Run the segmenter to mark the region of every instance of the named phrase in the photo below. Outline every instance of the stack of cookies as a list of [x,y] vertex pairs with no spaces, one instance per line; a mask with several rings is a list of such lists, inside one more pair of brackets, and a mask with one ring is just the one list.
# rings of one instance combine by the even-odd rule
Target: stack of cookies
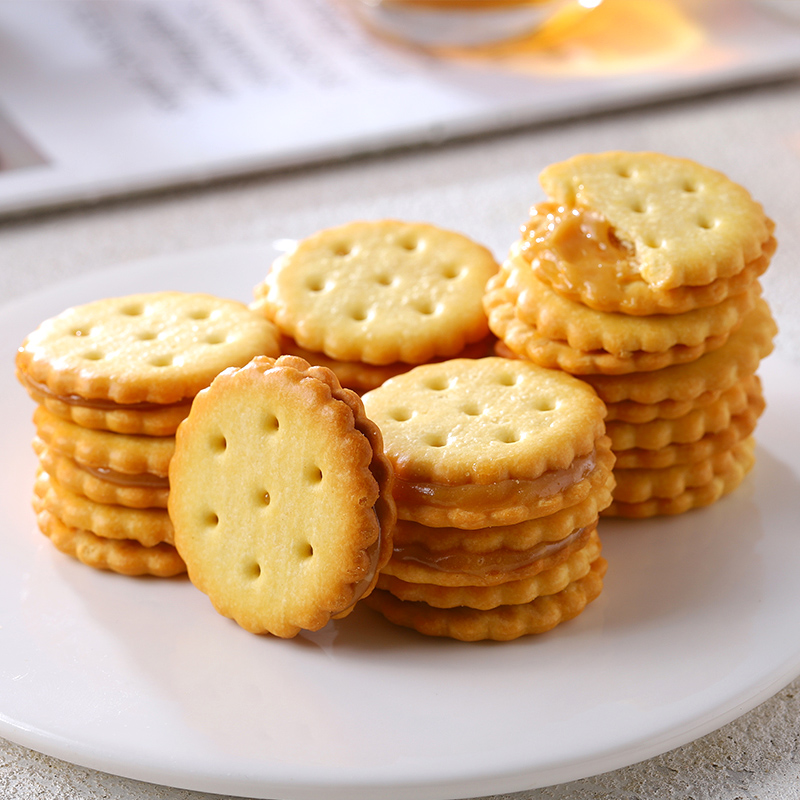
[[60,550],[93,567],[134,575],[171,576],[186,570],[173,544],[173,527],[166,510],[169,492],[168,469],[175,445],[174,433],[191,408],[192,398],[226,367],[242,365],[259,353],[277,355],[277,333],[272,325],[240,303],[200,294],[163,292],[100,300],[72,308],[42,323],[23,343],[16,356],[17,377],[37,404],[34,416],[36,435],[34,443],[40,466],[35,484],[34,503],[39,527]]
[[578,615],[600,592],[606,567],[596,529],[599,512],[611,502],[613,456],[604,429],[605,407],[590,386],[562,372],[540,368],[528,361],[496,358],[458,359],[420,366],[390,380],[362,397],[367,414],[382,429],[387,457],[393,463],[398,518],[392,555],[380,576],[377,588],[365,602],[393,622],[427,634],[470,641],[484,639],[506,640],[544,631]]
[[255,288],[254,308],[277,325],[281,334],[281,351],[333,370],[342,385],[362,394],[417,364],[455,356],[478,357],[490,354],[493,344],[481,300],[486,282],[499,268],[489,250],[464,236],[429,224],[382,220],[357,222],[321,231],[301,241],[295,249],[276,260],[264,281]]
[[775,251],[774,226],[750,195],[723,175],[690,161],[651,153],[613,152],[579,156],[545,169],[540,178],[549,200],[536,206],[497,276],[490,280],[484,300],[492,331],[502,340],[502,352],[574,374],[591,384],[609,407],[607,427],[616,457],[614,503],[603,513],[634,517],[678,513],[711,503],[736,488],[753,463],[753,430],[765,404],[756,372],[759,361],[769,353],[776,330],[758,282]]

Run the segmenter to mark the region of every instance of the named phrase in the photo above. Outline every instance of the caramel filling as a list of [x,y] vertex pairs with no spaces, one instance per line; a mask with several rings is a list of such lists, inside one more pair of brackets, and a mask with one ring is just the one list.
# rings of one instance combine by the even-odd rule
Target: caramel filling
[[[25,388],[37,399],[37,395],[41,398],[52,399],[68,405],[103,411],[131,410],[140,411],[151,411],[163,409],[167,406],[161,404],[145,402],[126,404],[120,404],[111,400],[97,399],[88,399],[75,394],[58,394],[53,392],[44,384],[34,380],[27,375],[20,372],[18,378]],[[190,398],[182,402],[189,403]]]
[[624,286],[641,279],[638,263],[631,248],[619,240],[609,222],[597,212],[577,207],[567,207],[548,202],[533,206],[529,220],[522,228],[522,244],[520,250],[523,257],[530,262],[535,274],[555,290],[567,296],[573,296],[580,292],[587,298],[605,302],[614,301],[620,302],[625,298]]
[[[350,601],[345,607],[333,614],[334,619],[343,616],[353,608],[369,589],[375,578],[378,571],[378,565],[380,556],[383,532],[379,523],[378,530],[378,535],[375,541],[365,551],[369,559],[369,564],[366,574],[354,585],[353,596]],[[377,520],[379,515],[375,512]]]
[[151,473],[142,473],[132,474],[122,473],[112,469],[103,467],[93,467],[81,465],[82,470],[100,479],[118,486],[127,487],[161,489],[169,489],[169,480],[167,476],[162,477]]
[[476,577],[490,577],[497,574],[522,570],[540,562],[545,563],[545,567],[559,558],[564,558],[576,550],[584,546],[592,532],[597,527],[595,523],[589,526],[578,528],[566,537],[554,542],[543,542],[529,549],[519,551],[503,549],[483,554],[477,554],[455,550],[439,552],[433,552],[418,544],[395,546],[392,557],[392,561],[421,566],[428,569],[451,574],[464,574]]
[[585,456],[576,457],[568,468],[548,471],[533,480],[511,479],[489,484],[464,484],[455,486],[430,482],[411,482],[397,478],[395,484],[395,499],[404,504],[468,509],[472,508],[485,509],[505,506],[511,503],[533,506],[539,501],[553,496],[584,480],[596,468],[596,450]]

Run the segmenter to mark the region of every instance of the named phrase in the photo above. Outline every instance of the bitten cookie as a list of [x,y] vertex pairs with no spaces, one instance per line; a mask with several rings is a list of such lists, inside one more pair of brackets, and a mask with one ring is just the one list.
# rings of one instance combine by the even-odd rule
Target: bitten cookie
[[169,512],[173,522],[175,545],[186,563],[191,581],[208,596],[217,610],[251,632],[291,637],[303,630],[318,630],[333,617],[347,616],[358,600],[373,590],[379,571],[391,553],[391,531],[397,513],[391,496],[392,470],[383,453],[381,432],[365,415],[358,395],[341,387],[333,373],[292,356],[256,358],[243,368],[226,370],[196,398],[189,416],[177,432],[175,454],[170,465]]

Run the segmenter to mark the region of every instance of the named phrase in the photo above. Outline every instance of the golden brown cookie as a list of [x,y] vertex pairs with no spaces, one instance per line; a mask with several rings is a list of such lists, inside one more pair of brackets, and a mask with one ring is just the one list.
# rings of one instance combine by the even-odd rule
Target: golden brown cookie
[[488,484],[445,485],[440,483],[404,481],[398,478],[395,482],[395,497],[400,518],[433,527],[454,527],[469,530],[481,529],[490,526],[506,526],[548,516],[593,497],[598,504],[608,489],[615,457],[610,447],[610,438],[604,436],[599,438],[592,453],[575,459],[568,469],[548,471],[534,480],[514,479]]
[[437,357],[449,357],[461,352],[467,344],[483,339],[489,332],[481,301],[485,282],[498,268],[490,251],[464,236],[429,224],[382,220],[355,222],[318,232],[300,242],[297,248],[277,259],[263,282],[256,287],[254,307],[276,323],[282,334],[291,337],[299,346],[339,360],[384,365],[400,362],[423,363]]
[[25,339],[16,356],[16,367],[23,384],[67,404],[80,405],[82,401],[109,401],[137,411],[151,411],[154,404],[185,403],[227,366],[242,366],[257,354],[277,355],[278,351],[277,332],[273,325],[241,303],[208,295],[177,292],[157,292],[100,300],[70,308],[43,323]]
[[589,571],[593,562],[600,556],[601,548],[600,540],[595,531],[584,546],[572,553],[563,562],[530,576],[489,586],[448,586],[409,582],[383,572],[379,578],[378,587],[405,601],[419,601],[438,608],[452,608],[460,606],[485,610],[499,606],[529,603],[538,596],[554,594],[563,590],[571,583],[584,577]]
[[147,548],[163,542],[173,544],[173,527],[166,510],[149,508],[145,509],[128,508],[116,505],[98,503],[72,492],[44,471],[40,471],[34,484],[34,493],[42,500],[42,508],[48,511],[68,527],[87,530],[104,539],[122,539],[135,540]]
[[[695,344],[676,344],[664,350],[653,351],[641,350],[611,352],[604,350],[581,350],[571,346],[566,340],[552,338],[543,334],[531,323],[521,318],[518,306],[518,292],[505,282],[506,273],[501,272],[488,281],[484,304],[492,332],[507,345],[512,352],[546,368],[563,370],[573,375],[590,376],[595,374],[616,376],[661,370],[669,366],[688,363],[722,346],[730,336],[731,331],[710,335]],[[630,322],[643,321],[643,317],[629,317]]]
[[616,469],[659,469],[681,464],[691,463],[707,459],[723,451],[731,449],[734,445],[750,436],[755,430],[758,420],[766,405],[762,396],[753,399],[745,411],[732,417],[729,425],[717,432],[705,434],[700,440],[684,443],[673,443],[654,450],[636,448],[616,451]]
[[74,460],[51,449],[36,436],[33,441],[33,448],[38,456],[41,468],[73,493],[83,496],[97,503],[114,504],[132,508],[167,508],[169,489],[168,478],[145,473],[133,474],[118,473],[107,468],[82,467]]
[[710,505],[736,489],[742,482],[755,463],[754,449],[755,443],[752,437],[735,444],[725,455],[731,458],[715,456],[711,460],[714,470],[712,477],[707,482],[694,486],[687,486],[683,491],[671,496],[658,496],[654,495],[642,500],[630,502],[615,499],[608,508],[601,511],[601,515],[634,518],[646,518],[659,515],[673,515]]
[[454,608],[435,608],[426,603],[401,601],[385,590],[377,589],[365,602],[393,623],[416,630],[424,635],[448,637],[464,641],[492,640],[507,641],[526,635],[543,633],[577,616],[601,593],[607,563],[602,556],[593,562],[591,569],[584,577],[573,582],[556,594],[540,596],[530,602],[516,605],[503,605],[487,610],[473,609],[462,606]]
[[76,461],[81,467],[112,470],[116,473],[139,475],[145,473],[163,478],[168,476],[169,463],[174,451],[175,441],[173,436],[158,437],[125,435],[102,430],[87,429],[52,414],[41,404],[35,409],[33,417],[37,435],[49,448]]
[[[562,206],[552,201],[534,205],[529,220],[523,227],[518,253],[531,267],[534,274],[564,298],[599,311],[637,315],[678,314],[715,305],[745,290],[766,271],[777,245],[774,235],[764,242],[759,256],[745,264],[741,271],[729,277],[719,277],[703,285],[658,289],[643,280],[639,272],[635,248],[628,242],[621,241],[609,222],[598,212],[578,207]],[[770,234],[774,229],[773,221],[766,219]]]
[[502,548],[486,553],[474,553],[458,549],[443,551],[431,551],[421,545],[396,545],[391,558],[381,573],[393,576],[408,582],[455,587],[492,586],[514,580],[526,579],[560,564],[565,561],[575,552],[585,547],[596,531],[596,519],[588,525],[573,531],[558,541],[543,542],[528,549],[512,550]]
[[605,486],[613,460],[604,437],[604,407],[586,384],[560,372],[542,369],[529,362],[496,358],[457,360],[422,366],[395,378],[363,397],[367,412],[381,428],[396,475],[395,492],[399,517],[432,526],[478,528],[494,525],[507,525],[546,515],[575,504]]
[[716,478],[739,473],[741,465],[747,462],[753,451],[752,437],[734,445],[730,450],[717,453],[706,459],[659,469],[615,469],[617,485],[613,493],[615,502],[629,504],[639,504],[654,498],[672,499],[684,494],[686,490],[707,485]]
[[517,314],[520,320],[531,325],[540,336],[567,343],[572,349],[589,352],[602,351],[619,357],[632,352],[662,353],[676,346],[694,347],[713,337],[726,336],[740,324],[743,316],[752,308],[761,292],[761,286],[756,280],[739,293],[731,295],[715,305],[678,314],[638,316],[596,310],[562,297],[534,274],[529,264],[513,253],[503,268],[506,285],[515,295]]
[[391,554],[391,531],[396,515],[391,493],[392,471],[383,453],[381,432],[365,415],[357,394],[341,388],[332,372],[289,355],[276,359],[258,357],[243,368],[225,370],[195,399],[190,415],[178,430],[175,454],[170,466],[169,512],[175,527],[175,542],[194,584],[209,597],[216,609],[249,631],[291,637],[303,629],[318,630],[333,617],[345,616],[374,587],[379,570]]
[[585,527],[597,519],[599,511],[610,503],[613,478],[609,475],[606,485],[577,503],[547,516],[527,520],[514,524],[469,529],[452,527],[432,527],[408,520],[398,519],[393,532],[394,548],[419,545],[434,553],[458,549],[464,552],[478,554],[488,553],[502,549],[516,551],[529,549],[543,542],[553,542],[561,540],[577,528]]
[[[666,291],[681,287],[706,286],[718,279],[735,276],[761,256],[771,235],[771,227],[761,207],[746,190],[719,172],[692,161],[656,153],[615,151],[595,154],[583,154],[548,167],[540,174],[540,182],[549,199],[559,206],[596,214],[609,225],[615,239],[629,254],[630,268],[620,275],[612,265],[614,283],[627,283],[626,288],[633,298],[639,290],[648,296],[647,288]],[[577,285],[586,274],[579,266],[569,283]]]
[[617,421],[607,422],[607,429],[615,454],[634,448],[655,451],[671,445],[697,442],[707,434],[719,433],[728,427],[735,416],[743,414],[750,408],[759,415],[765,406],[760,382],[756,375],[746,381],[738,383],[720,394],[717,399],[692,410],[680,417],[664,419],[657,418],[649,422],[637,424]]
[[134,407],[127,407],[108,401],[86,401],[76,396],[57,397],[45,390],[42,385],[35,386],[18,371],[17,376],[33,400],[42,405],[52,414],[82,427],[132,435],[165,436],[173,435],[181,421],[188,415],[191,406],[190,402],[165,405],[133,404]]
[[761,360],[771,353],[777,328],[766,301],[760,299],[752,311],[746,315],[741,325],[718,350],[708,353],[690,363],[672,366],[653,372],[615,376],[611,375],[587,375],[583,377],[607,404],[629,401],[645,404],[653,404],[665,401],[693,402],[706,392],[727,390],[743,378],[755,372]]
[[185,572],[185,565],[173,546],[163,543],[148,547],[132,540],[102,538],[88,531],[67,526],[51,513],[41,506],[41,500],[34,495],[34,508],[37,513],[37,525],[58,550],[95,569],[107,570],[130,576],[141,576],[172,577]]

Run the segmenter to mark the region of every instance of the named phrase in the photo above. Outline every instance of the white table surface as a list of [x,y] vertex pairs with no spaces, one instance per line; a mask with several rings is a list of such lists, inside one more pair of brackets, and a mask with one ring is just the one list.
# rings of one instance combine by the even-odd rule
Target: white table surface
[[[426,148],[407,150],[226,183],[0,222],[0,297],[5,301],[59,280],[133,259],[237,242],[261,242],[279,236],[293,238],[357,218],[394,217],[432,222],[469,234],[503,256],[531,204],[542,198],[536,175],[546,165],[580,152],[611,149],[652,150],[692,158],[722,171],[748,188],[776,221],[780,248],[762,283],[781,330],[776,349],[781,356],[800,364],[800,180],[800,78],[751,89],[746,89]],[[614,798],[800,798],[800,683],[799,679],[759,707],[721,729],[694,742],[643,763],[571,783],[502,796],[516,800]],[[18,800],[124,798],[139,800],[210,800],[214,795],[151,785],[73,766],[0,739],[0,797]]]

